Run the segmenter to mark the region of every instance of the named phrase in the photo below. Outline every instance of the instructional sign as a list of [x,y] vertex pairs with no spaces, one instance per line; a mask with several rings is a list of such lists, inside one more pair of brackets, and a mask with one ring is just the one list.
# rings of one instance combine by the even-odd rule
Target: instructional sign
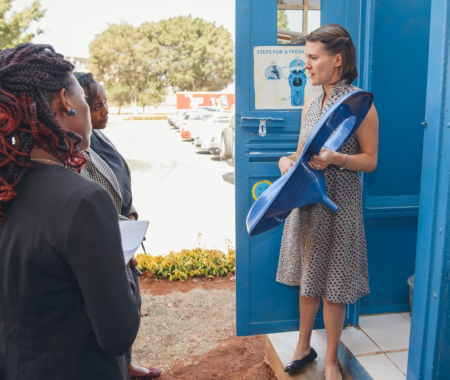
[[312,86],[309,76],[309,71],[304,69],[306,58],[304,46],[259,46],[254,48],[254,74],[255,96],[255,109],[302,109],[306,101],[319,95],[321,91],[322,86]]

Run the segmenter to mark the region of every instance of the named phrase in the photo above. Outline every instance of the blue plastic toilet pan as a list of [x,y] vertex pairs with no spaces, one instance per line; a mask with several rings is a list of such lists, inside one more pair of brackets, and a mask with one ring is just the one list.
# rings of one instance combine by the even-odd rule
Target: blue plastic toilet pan
[[342,97],[323,115],[314,128],[306,142],[302,152],[298,160],[288,172],[281,177],[265,190],[252,206],[247,216],[246,222],[249,235],[254,236],[274,228],[282,223],[294,208],[315,203],[323,203],[336,213],[338,207],[327,195],[326,185],[323,171],[310,168],[308,164],[312,154],[318,154],[323,147],[337,152],[352,136],[366,116],[373,102],[373,93],[357,90],[349,93]]

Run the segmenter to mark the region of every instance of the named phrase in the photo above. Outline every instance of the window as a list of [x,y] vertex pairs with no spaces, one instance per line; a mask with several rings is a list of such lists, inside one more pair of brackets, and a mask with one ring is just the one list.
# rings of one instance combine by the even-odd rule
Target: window
[[291,43],[306,36],[311,32],[319,27],[320,27],[320,0],[277,0],[277,36],[278,44],[282,44]]

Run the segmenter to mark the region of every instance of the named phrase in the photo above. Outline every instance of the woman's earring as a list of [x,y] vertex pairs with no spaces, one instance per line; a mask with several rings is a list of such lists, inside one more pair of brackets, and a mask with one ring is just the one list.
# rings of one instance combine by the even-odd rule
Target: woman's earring
[[72,117],[73,116],[76,115],[76,111],[73,109],[71,109],[69,113]]

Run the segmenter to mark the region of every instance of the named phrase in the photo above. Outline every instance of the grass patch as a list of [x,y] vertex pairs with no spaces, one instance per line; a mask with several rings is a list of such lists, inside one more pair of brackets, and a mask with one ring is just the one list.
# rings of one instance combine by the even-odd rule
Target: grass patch
[[154,296],[147,294],[142,295],[143,302],[141,311],[142,315],[140,328],[138,336],[133,346],[133,362],[140,365],[150,365],[166,370],[174,363],[179,362],[186,364],[191,364],[191,357],[202,355],[218,346],[221,341],[235,335],[235,292],[230,290],[214,290],[194,289],[186,293],[176,292],[160,296]]

